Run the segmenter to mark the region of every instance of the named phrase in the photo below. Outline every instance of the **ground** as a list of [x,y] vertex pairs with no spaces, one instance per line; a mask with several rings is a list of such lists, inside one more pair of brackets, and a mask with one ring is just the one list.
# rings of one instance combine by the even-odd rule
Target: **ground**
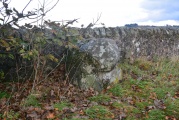
[[112,85],[107,88],[100,93],[95,91],[91,88],[87,90],[81,90],[65,81],[58,81],[50,78],[44,81],[39,84],[32,90],[32,81],[20,82],[6,82],[0,83],[0,119],[9,120],[19,119],[38,120],[44,119],[55,120],[123,120],[121,119],[130,120],[175,120],[179,119],[179,59],[158,59],[148,60],[144,58],[140,58],[133,61],[127,60],[123,63],[119,64],[123,72],[123,79],[117,84]]

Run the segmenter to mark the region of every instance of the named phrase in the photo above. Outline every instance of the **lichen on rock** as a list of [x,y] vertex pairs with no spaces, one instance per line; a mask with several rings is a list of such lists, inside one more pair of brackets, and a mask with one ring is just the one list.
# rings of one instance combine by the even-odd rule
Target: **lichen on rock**
[[[80,77],[76,77],[77,78],[75,81],[75,76],[74,78],[73,76],[75,82],[73,83],[77,83],[82,89],[85,89],[91,87],[99,91],[106,87],[111,83],[116,82],[120,76],[120,67],[119,69],[116,65],[118,62],[120,58],[120,50],[116,44],[114,40],[105,38],[101,38],[97,39],[89,39],[84,42],[86,43],[80,44],[79,49],[80,55],[78,54],[79,55],[78,58],[81,58],[81,62],[78,71],[80,71],[77,76],[81,76]],[[81,56],[83,53],[83,57]]]

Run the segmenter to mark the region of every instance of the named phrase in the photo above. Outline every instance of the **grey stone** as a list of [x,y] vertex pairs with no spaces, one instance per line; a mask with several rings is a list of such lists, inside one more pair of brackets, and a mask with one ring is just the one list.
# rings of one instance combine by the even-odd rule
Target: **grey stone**
[[[81,44],[80,49],[81,52],[86,54],[86,56],[84,57],[82,57],[84,54],[78,57],[81,57],[83,62],[82,63],[79,72],[80,75],[76,75],[78,76],[82,76],[80,78],[80,87],[84,89],[91,87],[99,91],[100,91],[112,83],[115,83],[120,79],[121,75],[121,71],[117,64],[120,58],[120,50],[116,44],[114,40],[105,38],[101,38],[97,39],[88,39],[86,43]],[[79,81],[79,77],[78,78]]]
[[100,33],[100,37],[106,37],[106,33],[105,28],[101,27],[102,28],[99,28]]
[[99,63],[98,65],[99,65],[98,67],[99,71],[111,71],[115,66],[119,60],[120,56],[120,50],[116,44],[116,42],[114,40],[105,38],[102,38],[98,39],[93,39],[88,42],[87,43],[82,45],[80,48],[80,50],[85,52],[90,55],[93,59]]
[[94,37],[98,38],[100,36],[100,32],[98,28],[94,28],[93,31],[94,29]]
[[[117,66],[112,70],[107,72],[101,71],[95,71],[95,68],[90,65],[89,65],[85,67],[84,68],[82,74],[83,74],[81,80],[81,87],[82,89],[86,89],[90,87],[94,88],[96,90],[100,91],[107,87],[109,85],[113,83],[118,83],[118,82],[121,78],[122,77],[121,74],[121,69]],[[94,71],[96,72],[93,72]]]

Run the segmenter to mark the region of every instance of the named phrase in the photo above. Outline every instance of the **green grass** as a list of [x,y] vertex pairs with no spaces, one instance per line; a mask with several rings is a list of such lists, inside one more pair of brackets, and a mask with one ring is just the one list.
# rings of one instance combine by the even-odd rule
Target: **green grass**
[[[178,83],[179,85],[179,61],[175,62],[168,60],[157,60],[154,62],[149,61],[142,59],[142,60],[138,59],[138,60],[133,63],[134,64],[129,64],[128,61],[124,62],[124,63],[119,65],[122,69],[124,73],[123,76],[125,78],[122,83],[113,87],[109,91],[113,93],[114,96],[121,96],[124,98],[130,96],[134,99],[132,99],[133,105],[125,105],[128,104],[127,100],[119,103],[115,102],[111,105],[115,108],[120,109],[122,108],[127,109],[127,113],[129,113],[126,119],[136,119],[157,120],[155,119],[161,120],[165,119],[166,116],[172,116],[176,118],[177,119],[179,119],[179,100],[178,98],[174,100],[173,99],[174,96],[176,92],[179,88]],[[166,109],[153,109],[153,108],[148,111],[145,109],[147,108],[153,105],[154,105],[154,99],[165,100],[164,104],[166,107]],[[143,115],[142,111],[146,111],[147,115]],[[135,114],[141,114],[139,118],[135,116],[137,115]],[[131,108],[128,106],[134,106],[135,108],[131,107],[132,109],[128,109]],[[119,92],[122,91],[122,94]]]
[[62,101],[64,102],[56,103],[52,106],[54,106],[54,108],[56,108],[61,111],[65,108],[68,108],[73,106],[74,105],[68,102]]
[[112,105],[112,107],[119,109],[123,107],[124,107],[123,103],[115,102],[113,102]]
[[89,98],[89,100],[94,101],[100,103],[109,102],[111,99],[108,95],[102,94],[95,96]]
[[145,110],[145,108],[150,105],[151,105],[149,102],[145,101],[143,102],[136,102],[135,106],[139,109],[141,110]]
[[0,91],[0,92],[0,99],[3,98],[7,98],[11,96],[6,92],[2,91]]
[[155,109],[148,112],[148,118],[145,120],[165,120],[165,116],[164,111],[158,110],[159,109]]
[[158,88],[154,88],[153,91],[154,92],[155,92],[159,100],[160,99],[164,99],[166,97],[167,93],[171,93],[169,94],[174,95],[174,90],[172,88],[164,87],[156,87]]
[[71,118],[67,119],[69,118],[65,118],[61,120],[90,120],[86,118]]
[[0,118],[4,119],[4,120],[8,119],[6,120],[17,120],[18,119],[20,115],[19,112],[16,112],[12,110],[8,111],[5,115],[0,114]]
[[119,97],[123,95],[123,89],[121,85],[119,84],[115,84],[113,87],[108,90],[108,92],[113,94],[114,96],[118,96]]
[[24,102],[21,104],[26,107],[29,106],[40,107],[40,103],[38,99],[36,98],[37,97],[32,94],[28,95]]
[[172,100],[170,99],[166,99],[165,102],[166,106],[167,106],[165,110],[164,110],[166,115],[170,116],[174,116],[175,118],[179,119],[179,99]]
[[112,120],[113,116],[114,116],[112,112],[110,112],[110,110],[103,106],[93,106],[85,110],[86,115],[90,117],[89,118],[93,119],[108,120]]

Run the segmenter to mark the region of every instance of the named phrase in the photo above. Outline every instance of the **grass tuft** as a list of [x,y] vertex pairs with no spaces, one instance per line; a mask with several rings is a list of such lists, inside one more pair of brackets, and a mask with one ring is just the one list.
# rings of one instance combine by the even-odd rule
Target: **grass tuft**
[[86,110],[85,111],[86,115],[90,116],[89,117],[89,118],[94,119],[108,120],[112,120],[113,116],[114,117],[113,113],[110,112],[110,110],[103,106],[93,106],[91,107]]
[[89,100],[94,101],[100,103],[102,103],[109,102],[111,99],[108,95],[102,94],[95,96],[89,98]]
[[36,97],[37,96],[35,96],[32,94],[30,94],[30,96],[29,94],[25,100],[22,105],[26,107],[29,106],[40,107],[40,103]]
[[62,101],[64,102],[56,103],[52,106],[54,106],[54,108],[56,108],[61,111],[65,108],[68,108],[73,106],[74,105],[68,102]]

